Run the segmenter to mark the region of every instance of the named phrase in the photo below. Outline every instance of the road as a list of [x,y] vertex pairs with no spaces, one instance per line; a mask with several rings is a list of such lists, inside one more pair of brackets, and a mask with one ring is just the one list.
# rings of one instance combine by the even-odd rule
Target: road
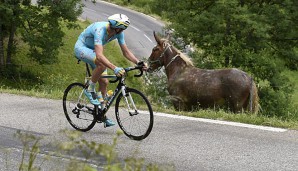
[[[298,132],[294,130],[290,130],[227,122],[191,118],[166,114],[155,113],[155,120],[153,129],[150,135],[144,141],[134,141],[129,139],[124,135],[120,137],[116,150],[119,154],[120,159],[132,156],[144,158],[146,162],[150,162],[168,166],[176,170],[207,171],[211,170],[230,171],[245,171],[258,170],[275,171],[279,170],[283,171],[287,170],[289,171],[298,170]],[[26,131],[35,135],[44,137],[42,141],[42,152],[38,157],[38,163],[41,165],[44,151],[54,150],[47,145],[66,138],[60,133],[60,130],[67,129],[72,130],[71,126],[67,123],[62,110],[62,101],[0,93],[0,170],[18,170],[17,164],[20,160],[22,144],[13,135],[18,130]],[[133,28],[127,29],[126,39],[128,46],[141,56],[147,56],[155,42],[151,42],[152,38],[152,31],[157,30],[161,26],[159,22],[149,17],[125,10],[131,19]],[[85,139],[99,143],[111,143],[114,136],[119,127],[115,126],[111,128],[103,128],[103,125],[98,124],[90,131],[83,134]],[[89,19],[102,19],[111,14],[118,12],[123,12],[116,6],[109,5],[99,2],[95,5],[89,3],[85,8],[85,13],[93,11],[101,13],[97,16],[93,13],[88,15],[94,17]],[[43,170],[62,170],[69,161],[67,157],[62,158],[53,156],[53,160],[42,163]],[[108,114],[110,118],[115,119],[112,112]],[[134,44],[130,42],[143,42]]]
[[[146,162],[154,163],[171,166],[177,170],[219,170],[223,171],[242,170],[265,170],[269,171],[284,170],[297,170],[298,162],[298,132],[293,130],[289,130],[248,125],[238,125],[234,123],[216,121],[183,117],[166,114],[155,113],[155,120],[153,129],[149,137],[142,141],[134,141],[129,139],[124,135],[120,136],[116,150],[119,154],[119,158],[123,159],[129,156],[144,158]],[[71,126],[67,123],[62,110],[62,101],[6,94],[1,93],[0,98],[1,117],[0,124],[0,146],[11,149],[12,153],[8,156],[14,155],[20,157],[22,144],[12,135],[18,130],[27,131],[37,136],[43,136],[44,138],[42,142],[43,146],[65,138],[60,132],[60,130],[67,129],[72,130]],[[114,136],[119,127],[115,126],[111,128],[103,128],[103,125],[98,124],[91,131],[84,133],[84,138],[90,141],[94,141],[98,143],[111,143]],[[3,167],[5,161],[2,157],[5,156],[4,150],[0,150],[3,151],[0,163]],[[112,112],[108,114],[110,118],[115,119]],[[16,157],[15,161],[20,161]],[[61,162],[58,158],[53,158],[55,159]]]

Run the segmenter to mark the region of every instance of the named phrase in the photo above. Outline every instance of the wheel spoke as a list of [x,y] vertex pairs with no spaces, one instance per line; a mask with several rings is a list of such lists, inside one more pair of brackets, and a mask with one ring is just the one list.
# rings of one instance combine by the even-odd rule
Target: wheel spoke
[[91,129],[92,129],[96,122],[96,120],[93,114],[95,110],[99,110],[97,109],[99,108],[95,109],[94,105],[89,104],[89,100],[85,97],[83,93],[84,85],[79,83],[73,83],[65,90],[63,100],[63,107],[65,115],[67,119],[73,128],[74,128],[81,131],[87,131]]
[[[119,125],[126,135],[133,139],[138,140],[144,139],[145,138],[150,134],[153,124],[153,114],[152,109],[150,104],[146,98],[142,93],[137,90],[128,88],[127,90],[126,88],[126,94],[129,94],[128,98],[124,98],[121,93],[120,95],[116,101],[116,117]],[[145,111],[145,113],[142,112]]]

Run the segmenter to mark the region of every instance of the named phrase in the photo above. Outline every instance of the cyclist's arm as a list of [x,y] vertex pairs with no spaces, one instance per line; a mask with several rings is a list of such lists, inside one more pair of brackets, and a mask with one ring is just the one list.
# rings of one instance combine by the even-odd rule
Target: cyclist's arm
[[103,46],[98,44],[96,45],[95,46],[95,51],[96,55],[95,64],[97,65],[102,64],[107,67],[113,70],[117,67],[113,64],[104,56],[103,51]]
[[129,60],[135,64],[137,64],[139,61],[134,55],[128,48],[126,45],[127,44],[120,44],[121,49],[124,56]]

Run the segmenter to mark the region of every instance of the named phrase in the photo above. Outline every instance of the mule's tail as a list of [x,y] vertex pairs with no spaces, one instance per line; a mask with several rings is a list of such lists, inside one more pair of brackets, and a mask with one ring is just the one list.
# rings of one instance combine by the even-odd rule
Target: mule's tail
[[259,110],[259,99],[258,92],[255,82],[254,83],[253,78],[251,78],[250,94],[249,99],[250,97],[249,104],[249,110],[252,114],[253,113],[257,114]]

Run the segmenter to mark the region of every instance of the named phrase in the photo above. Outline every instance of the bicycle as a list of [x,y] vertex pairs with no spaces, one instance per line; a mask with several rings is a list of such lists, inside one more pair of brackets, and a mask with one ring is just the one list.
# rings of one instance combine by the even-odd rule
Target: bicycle
[[[141,140],[147,137],[150,133],[152,129],[153,125],[153,111],[150,103],[147,98],[143,93],[136,89],[128,87],[125,83],[125,80],[129,72],[134,70],[138,70],[141,72],[133,76],[140,77],[144,74],[142,68],[144,64],[133,67],[125,68],[126,73],[123,77],[118,77],[114,75],[100,76],[104,78],[108,78],[110,83],[118,83],[111,97],[102,108],[100,106],[91,104],[88,99],[85,95],[83,91],[88,88],[88,82],[85,78],[85,84],[80,83],[76,82],[71,84],[65,89],[63,99],[63,107],[64,113],[67,119],[71,126],[77,130],[85,132],[90,130],[94,127],[96,123],[100,123],[104,122],[106,118],[106,114],[109,110],[115,100],[115,113],[117,122],[119,126],[126,136],[134,140]],[[86,77],[89,78],[91,76],[88,64],[86,64]]]

